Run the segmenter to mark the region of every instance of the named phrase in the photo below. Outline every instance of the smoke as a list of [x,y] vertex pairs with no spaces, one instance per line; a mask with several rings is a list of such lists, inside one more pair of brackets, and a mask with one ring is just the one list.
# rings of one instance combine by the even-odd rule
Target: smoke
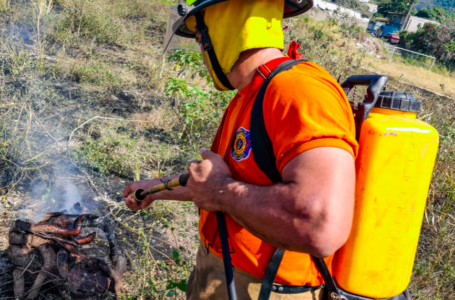
[[73,182],[74,169],[67,167],[63,163],[54,167],[52,172],[49,177],[44,178],[40,177],[33,181],[32,188],[31,190],[33,202],[27,214],[27,217],[35,221],[40,221],[49,212],[62,212],[70,214],[79,214],[84,213],[84,209],[81,204],[83,197],[78,187]]
[[69,213],[76,213],[77,208],[76,204],[79,203],[82,199],[82,197],[78,189],[71,181],[67,181],[60,179],[58,179],[56,185],[62,187],[63,193],[62,197],[63,199],[63,206],[62,208],[64,212],[65,210]]

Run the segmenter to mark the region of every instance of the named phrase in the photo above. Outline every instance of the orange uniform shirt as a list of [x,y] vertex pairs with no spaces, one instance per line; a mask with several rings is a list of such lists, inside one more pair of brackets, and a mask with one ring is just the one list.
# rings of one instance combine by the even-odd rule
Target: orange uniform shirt
[[[281,173],[284,166],[297,155],[307,150],[319,147],[336,147],[348,151],[355,158],[359,149],[355,137],[355,125],[350,105],[342,89],[332,76],[319,66],[310,62],[304,62],[283,73],[278,74],[270,83],[265,96],[263,110],[266,129],[273,144],[274,152],[277,159],[277,168]],[[254,159],[254,149],[251,149],[250,132],[250,115],[255,98],[264,79],[257,70],[250,84],[240,91],[229,104],[212,146],[213,151],[223,156],[230,169],[235,180],[251,184],[264,186],[273,184],[259,168]],[[236,267],[262,279],[273,253],[276,249],[253,235],[226,214],[226,220],[231,250],[232,264]],[[321,285],[323,281],[309,255],[291,251],[286,251],[278,272],[275,282],[291,285],[307,285],[314,286]],[[201,209],[199,227],[202,241],[215,254],[222,256],[221,248],[215,214]],[[270,71],[288,58],[280,58],[271,61],[265,65]],[[333,256],[326,258],[327,266],[331,269]]]

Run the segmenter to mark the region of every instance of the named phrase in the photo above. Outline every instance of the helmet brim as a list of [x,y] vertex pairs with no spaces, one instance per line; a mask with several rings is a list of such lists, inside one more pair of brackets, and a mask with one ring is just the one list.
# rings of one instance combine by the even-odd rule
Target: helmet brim
[[[186,38],[195,38],[195,32],[187,28],[184,21],[189,17],[192,16],[206,7],[229,0],[201,0],[195,2],[195,5],[189,5],[184,3],[170,7],[170,11],[164,43],[164,52],[175,47],[171,46],[176,39],[175,36]],[[285,0],[285,7],[283,17],[286,18],[293,17],[304,13],[313,7],[313,0]]]
[[285,3],[285,8],[283,17],[286,18],[293,17],[304,13],[311,9],[314,5],[313,0],[286,0]]
[[[187,17],[188,11],[190,11],[185,8],[191,8],[191,7],[184,4],[181,4],[177,6],[171,6],[168,20],[165,38],[163,46],[164,48],[164,52],[168,49],[175,35],[179,30],[179,29],[183,24],[184,27],[184,22]],[[182,5],[185,6],[183,10],[181,8]],[[191,37],[191,35],[190,35],[186,37]]]

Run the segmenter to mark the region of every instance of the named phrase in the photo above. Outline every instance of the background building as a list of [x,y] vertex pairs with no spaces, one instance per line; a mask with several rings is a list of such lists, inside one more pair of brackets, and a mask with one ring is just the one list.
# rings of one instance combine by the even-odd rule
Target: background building
[[377,31],[380,35],[384,35],[388,33],[394,33],[398,32],[402,30],[406,30],[410,32],[416,32],[420,26],[421,28],[426,23],[432,23],[436,25],[442,25],[437,22],[432,20],[414,16],[406,14],[393,13],[389,13],[389,18],[374,18],[368,25],[368,29]]

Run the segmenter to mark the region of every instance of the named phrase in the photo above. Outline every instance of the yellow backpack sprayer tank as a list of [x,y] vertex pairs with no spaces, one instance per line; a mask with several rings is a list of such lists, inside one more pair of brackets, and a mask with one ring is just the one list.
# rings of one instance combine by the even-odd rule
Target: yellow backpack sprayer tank
[[433,127],[415,117],[420,111],[420,101],[416,100],[412,94],[383,91],[388,76],[351,76],[342,86],[347,94],[356,85],[369,85],[365,101],[356,105],[352,103],[357,125],[357,133],[360,146],[360,151],[356,163],[356,194],[353,226],[348,242],[337,252],[337,262],[333,276],[340,288],[350,293],[371,298],[387,298],[395,296],[403,292],[410,282],[428,191],[438,147],[438,133]]

